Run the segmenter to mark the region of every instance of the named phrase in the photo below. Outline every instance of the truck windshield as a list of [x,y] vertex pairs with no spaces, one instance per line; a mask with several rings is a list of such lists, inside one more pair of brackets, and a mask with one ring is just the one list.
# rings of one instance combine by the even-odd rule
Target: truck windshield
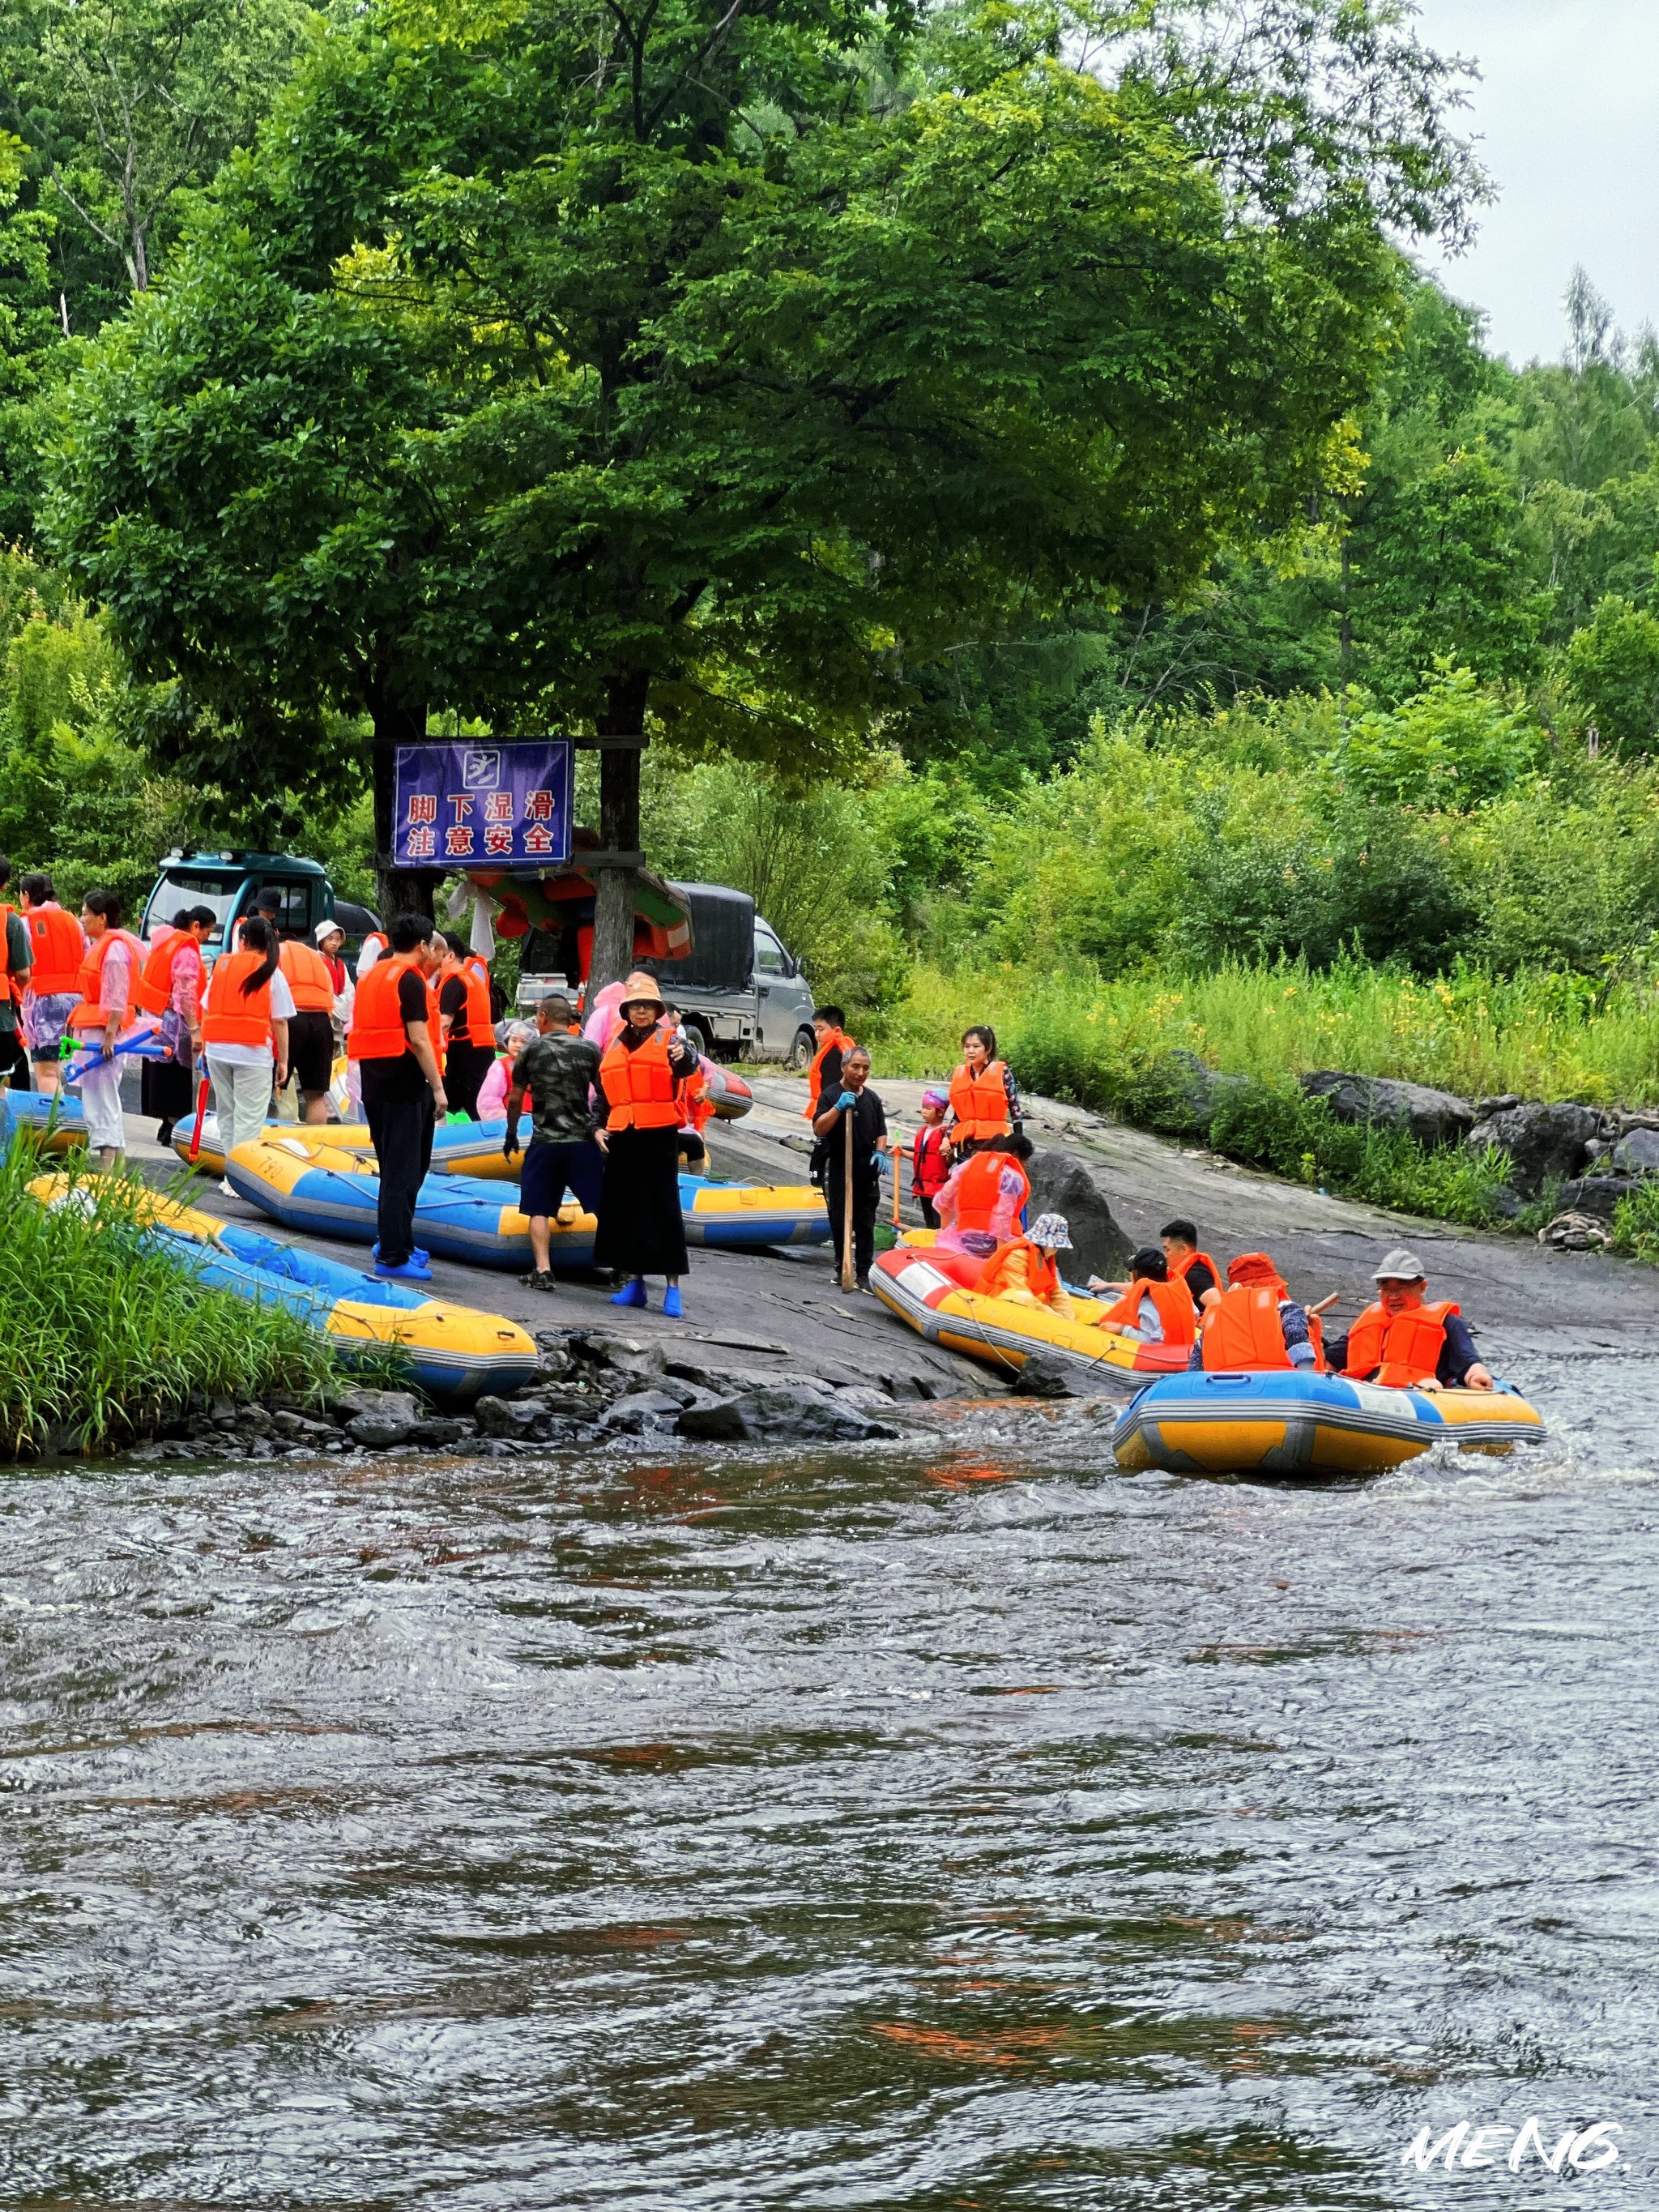
[[146,915],[147,926],[171,922],[179,908],[200,905],[212,908],[216,919],[213,930],[207,933],[205,942],[216,945],[222,942],[225,924],[245,880],[240,877],[228,880],[222,874],[175,868],[165,871],[153,894]]

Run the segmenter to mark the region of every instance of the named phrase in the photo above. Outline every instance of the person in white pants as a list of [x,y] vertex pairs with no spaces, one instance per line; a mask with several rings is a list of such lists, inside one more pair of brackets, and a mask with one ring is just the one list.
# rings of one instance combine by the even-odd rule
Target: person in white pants
[[[287,1078],[288,1023],[296,1011],[291,992],[277,963],[277,945],[271,923],[260,915],[251,915],[240,922],[238,953],[222,956],[210,982],[201,1024],[222,1148],[227,1158],[238,1146],[259,1138],[270,1109],[273,1085],[280,1090]],[[221,1190],[234,1195],[228,1177],[222,1179]]]
[[68,1019],[83,1051],[109,1055],[85,1072],[79,1086],[89,1156],[102,1170],[112,1170],[125,1150],[121,1097],[122,1063],[112,1056],[122,1028],[127,1024],[142,946],[120,927],[121,907],[115,893],[96,889],[86,894],[81,921],[89,949],[80,975],[81,1000]]

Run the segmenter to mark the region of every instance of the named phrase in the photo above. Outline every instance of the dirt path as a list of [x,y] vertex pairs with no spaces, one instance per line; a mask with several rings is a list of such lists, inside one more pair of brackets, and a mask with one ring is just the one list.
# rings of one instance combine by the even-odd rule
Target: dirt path
[[[1339,1291],[1338,1326],[1370,1297],[1370,1274],[1385,1248],[1406,1243],[1423,1258],[1437,1294],[1457,1298],[1490,1358],[1504,1361],[1527,1352],[1659,1354],[1659,1271],[1597,1255],[1557,1254],[1528,1240],[1425,1223],[1253,1174],[1205,1154],[1040,1098],[1027,1100],[1027,1125],[1036,1142],[1073,1152],[1085,1162],[1125,1231],[1137,1241],[1154,1241],[1162,1221],[1178,1212],[1196,1219],[1203,1243],[1221,1259],[1244,1248],[1270,1249],[1297,1291],[1312,1299]],[[817,1373],[836,1381],[921,1381],[938,1394],[996,1389],[983,1369],[929,1347],[872,1300],[837,1291],[825,1247],[775,1255],[693,1254],[684,1320],[667,1322],[659,1312],[617,1312],[602,1288],[573,1283],[550,1297],[524,1290],[514,1275],[435,1261],[434,1295],[504,1313],[532,1328],[604,1325],[639,1340],[702,1346],[711,1364]],[[805,1079],[749,1072],[757,1103],[744,1121],[710,1130],[715,1173],[767,1182],[805,1182],[810,1139],[803,1116]],[[152,1143],[152,1124],[128,1117],[129,1150],[157,1182],[177,1174],[177,1160]],[[908,1131],[916,1126],[921,1083],[878,1080],[890,1121]],[[207,1211],[283,1235],[255,1209],[207,1184],[191,1195]],[[355,1267],[368,1263],[363,1247],[306,1239]]]

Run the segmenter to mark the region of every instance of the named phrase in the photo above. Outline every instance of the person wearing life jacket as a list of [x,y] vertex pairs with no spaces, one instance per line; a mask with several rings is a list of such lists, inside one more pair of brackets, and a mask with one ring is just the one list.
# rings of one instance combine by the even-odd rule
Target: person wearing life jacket
[[1199,1248],[1197,1228],[1192,1220],[1178,1216],[1164,1224],[1159,1235],[1170,1281],[1183,1281],[1195,1309],[1201,1313],[1210,1293],[1218,1299],[1223,1287],[1223,1272],[1212,1256]]
[[507,1127],[502,1149],[509,1166],[519,1152],[520,1113],[527,1098],[532,1111],[532,1137],[520,1169],[520,1209],[528,1217],[532,1269],[520,1279],[527,1288],[550,1293],[557,1287],[550,1266],[551,1223],[559,1214],[568,1191],[585,1213],[598,1213],[604,1183],[605,1159],[594,1140],[594,1092],[599,1082],[603,1054],[584,1034],[563,994],[550,994],[538,1004],[535,1025],[515,1024],[508,1035],[510,1078],[503,1102]]
[[644,1277],[659,1273],[667,1279],[663,1312],[672,1318],[683,1312],[679,1281],[688,1268],[678,1182],[679,1084],[695,1071],[698,1057],[684,1040],[665,1030],[664,1000],[653,978],[642,970],[629,976],[618,1006],[624,1024],[604,1053],[599,1067],[600,1122],[593,1135],[605,1157],[593,1265],[615,1269],[628,1278],[611,1303],[636,1309],[648,1304]]
[[87,1128],[88,1153],[101,1169],[111,1169],[125,1149],[121,1096],[121,1062],[113,1055],[123,1032],[132,1026],[132,993],[142,967],[145,950],[138,939],[122,927],[118,895],[100,887],[85,894],[81,920],[87,948],[77,976],[77,999],[65,1023],[84,1055],[100,1055],[80,1079],[82,1105]]
[[963,1057],[951,1078],[948,1096],[951,1120],[945,1132],[945,1144],[957,1161],[977,1151],[992,1148],[1018,1130],[1021,1109],[1014,1079],[1006,1063],[997,1058],[995,1032],[989,1025],[975,1024],[965,1030],[961,1038]]
[[270,923],[276,939],[279,966],[295,1006],[288,1028],[288,1064],[300,1094],[300,1120],[306,1124],[323,1124],[329,1119],[329,1091],[335,1055],[334,1012],[337,994],[332,970],[316,945],[283,935],[274,916]]
[[1375,1274],[1378,1298],[1358,1316],[1345,1339],[1332,1341],[1330,1355],[1332,1369],[1352,1379],[1432,1392],[1443,1389],[1493,1389],[1496,1386],[1489,1369],[1480,1360],[1473,1339],[1455,1303],[1428,1301],[1426,1273],[1411,1251],[1399,1248],[1388,1253]]
[[[29,1056],[27,1039],[21,1025],[23,1003],[30,981],[33,957],[29,933],[21,915],[9,903],[0,898],[0,1090],[7,1087],[8,1079],[15,1077],[21,1091],[29,1089]],[[11,863],[9,858],[0,854],[0,893],[10,884]]]
[[58,1086],[62,1048],[69,1015],[79,999],[78,975],[87,947],[80,923],[58,902],[51,878],[33,872],[20,879],[23,920],[28,933],[32,963],[22,1009],[36,1088],[45,1096],[55,1092]]
[[431,980],[441,964],[445,948],[429,918],[413,913],[393,917],[386,957],[359,974],[347,1047],[349,1060],[359,1069],[362,1105],[375,1155],[380,1187],[374,1273],[384,1279],[430,1282],[429,1256],[413,1243],[413,1220],[419,1192],[429,1168],[436,1121],[448,1110],[441,1064],[442,1042],[437,994]]
[[385,933],[378,930],[371,930],[365,934],[361,945],[356,967],[356,980],[360,981],[389,948],[390,941]]
[[812,1027],[818,1047],[808,1068],[807,1100],[802,1116],[811,1121],[817,1119],[817,1101],[833,1091],[837,1096],[842,1087],[842,1060],[846,1052],[852,1049],[854,1041],[845,1030],[845,1013],[841,1007],[833,1005],[817,1008],[812,1018]]
[[949,1104],[946,1094],[931,1087],[923,1091],[920,1108],[921,1127],[916,1131],[911,1147],[912,1190],[921,1211],[925,1226],[937,1230],[940,1223],[935,1200],[950,1176],[951,1164],[945,1143],[944,1120]]
[[1027,1234],[998,1248],[974,1286],[974,1296],[996,1297],[1015,1304],[1045,1307],[1066,1321],[1074,1318],[1073,1303],[1060,1275],[1057,1253],[1073,1249],[1066,1216],[1049,1212],[1036,1218]]
[[504,1117],[512,1075],[523,1048],[537,1034],[535,1024],[520,1021],[507,1024],[503,1047],[480,1088],[477,1103],[481,1121],[490,1121]]
[[[823,1185],[837,1284],[844,1284],[845,1242],[850,1210],[855,1287],[867,1292],[881,1193],[881,1155],[891,1150],[883,1100],[870,1085],[871,1055],[864,1047],[851,1045],[841,1056],[840,1092],[823,1095],[812,1127],[824,1151]],[[848,1179],[851,1170],[850,1209]]]
[[1190,1292],[1182,1279],[1170,1279],[1167,1258],[1160,1247],[1146,1246],[1135,1250],[1130,1262],[1130,1279],[1115,1302],[1097,1320],[1096,1325],[1137,1340],[1184,1348],[1193,1346],[1197,1338],[1198,1316]]
[[452,1111],[459,1110],[475,1121],[480,1119],[477,1094],[495,1060],[495,1040],[488,968],[457,933],[445,932],[442,938],[445,955],[439,978],[439,1009],[445,1045],[445,1086]]
[[1285,1285],[1268,1255],[1259,1252],[1238,1255],[1228,1265],[1226,1290],[1206,1310],[1190,1364],[1210,1371],[1317,1370],[1321,1364],[1317,1323],[1302,1305],[1291,1299]]
[[[702,1131],[714,1117],[715,1109],[702,1056],[698,1053],[696,1071],[678,1085],[677,1094],[681,1111],[678,1135],[678,1152],[681,1164],[687,1170],[705,1176],[708,1172],[708,1154]],[[665,1006],[665,1020],[669,1030],[696,1053],[697,1048],[684,1030],[679,1009],[671,1003]]]
[[[288,1075],[289,1030],[295,1011],[292,991],[281,969],[276,926],[263,913],[246,915],[236,927],[236,950],[222,952],[214,965],[203,1004],[201,1035],[224,1155],[261,1137],[273,1105],[273,1091],[284,1087]],[[227,1175],[219,1186],[225,1195],[236,1195]]]
[[175,1123],[191,1111],[194,1062],[200,1051],[200,1013],[207,973],[201,945],[218,920],[213,909],[205,905],[176,910],[171,928],[155,931],[134,993],[135,1004],[160,1020],[159,1036],[168,1055],[164,1060],[144,1060],[141,1079],[141,1110],[158,1116],[156,1142],[166,1146],[171,1139]]
[[940,1225],[938,1240],[943,1247],[988,1257],[998,1243],[1008,1241],[1018,1233],[1017,1225],[1031,1193],[1024,1166],[1035,1149],[1023,1133],[1000,1139],[994,1147],[975,1152],[955,1167],[936,1200]]

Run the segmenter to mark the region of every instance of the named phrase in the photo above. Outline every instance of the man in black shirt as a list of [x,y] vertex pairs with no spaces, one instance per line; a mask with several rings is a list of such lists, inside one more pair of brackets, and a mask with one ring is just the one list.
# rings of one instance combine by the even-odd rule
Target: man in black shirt
[[823,1148],[825,1197],[839,1275],[842,1267],[846,1193],[847,1142],[844,1122],[850,1115],[853,1134],[853,1218],[854,1266],[858,1288],[866,1290],[874,1254],[874,1228],[882,1190],[877,1154],[890,1148],[883,1102],[867,1085],[872,1064],[868,1051],[855,1045],[842,1057],[838,1091],[823,1090],[817,1101],[812,1127]]
[[397,1279],[428,1273],[427,1255],[412,1245],[412,1222],[419,1190],[429,1169],[436,1119],[448,1111],[442,1075],[432,1039],[433,1006],[428,980],[440,966],[444,948],[429,920],[407,914],[392,921],[387,956],[359,982],[354,1013],[354,1030],[377,1030],[386,986],[370,983],[381,966],[396,974],[397,1024],[404,1032],[402,1053],[379,1052],[360,1059],[362,1108],[371,1133],[380,1179],[376,1273]]

